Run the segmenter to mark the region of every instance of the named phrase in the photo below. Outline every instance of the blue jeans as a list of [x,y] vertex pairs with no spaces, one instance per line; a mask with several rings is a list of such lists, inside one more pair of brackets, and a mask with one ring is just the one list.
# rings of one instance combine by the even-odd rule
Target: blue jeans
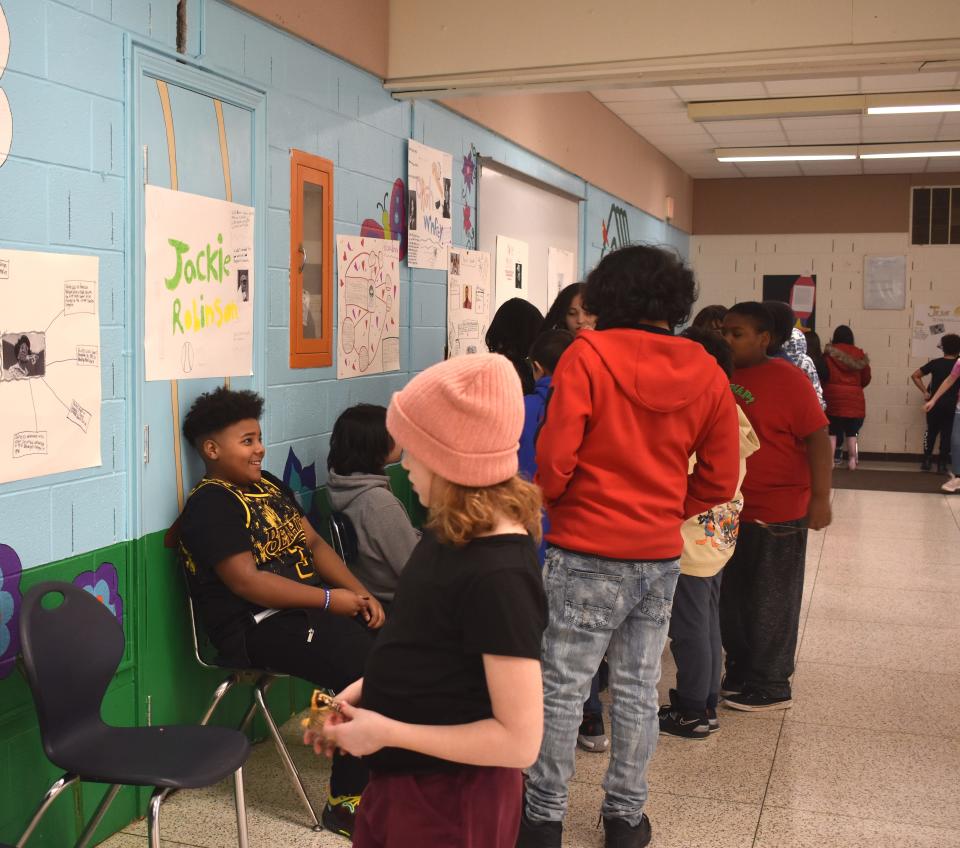
[[544,737],[537,762],[529,769],[526,790],[526,812],[531,821],[562,821],[567,808],[567,788],[574,771],[576,741],[584,703],[602,657],[607,653],[611,699],[611,759],[603,785],[606,794],[601,811],[604,817],[625,819],[633,826],[639,823],[647,797],[646,771],[659,734],[657,685],[660,675],[660,659],[666,639],[673,596],[679,572],[678,561],[620,561],[582,555],[553,547],[547,549],[544,576],[550,619],[543,639],[542,656],[544,691]]

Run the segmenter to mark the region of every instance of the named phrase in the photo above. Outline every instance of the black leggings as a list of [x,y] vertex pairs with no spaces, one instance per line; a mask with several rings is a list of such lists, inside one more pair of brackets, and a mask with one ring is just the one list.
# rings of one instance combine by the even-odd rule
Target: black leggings
[[[319,687],[339,691],[363,675],[366,659],[374,640],[372,633],[356,620],[313,609],[293,609],[275,614],[254,627],[246,636],[246,651],[252,667],[281,672],[306,680]],[[329,793],[333,796],[361,795],[368,779],[368,769],[361,759],[338,754],[334,756]]]
[[939,437],[940,457],[941,461],[950,462],[952,432],[955,415],[955,410],[948,405],[946,409],[942,409],[938,406],[926,414],[927,429],[924,435],[923,451],[925,456],[929,458],[934,452],[934,447]]

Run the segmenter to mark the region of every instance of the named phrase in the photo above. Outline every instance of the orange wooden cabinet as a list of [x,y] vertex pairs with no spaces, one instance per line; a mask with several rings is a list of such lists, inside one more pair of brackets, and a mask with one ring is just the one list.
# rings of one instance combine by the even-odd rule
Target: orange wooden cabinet
[[333,299],[335,248],[333,237],[333,163],[329,160],[297,150],[291,150],[290,276],[290,368],[329,367],[333,360]]

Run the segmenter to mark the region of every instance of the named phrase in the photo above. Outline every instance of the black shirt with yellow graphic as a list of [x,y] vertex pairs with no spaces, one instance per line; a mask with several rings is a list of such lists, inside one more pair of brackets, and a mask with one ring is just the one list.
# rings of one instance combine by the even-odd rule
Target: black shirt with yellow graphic
[[248,551],[253,555],[256,567],[311,586],[322,585],[315,568],[302,523],[303,513],[291,490],[271,474],[264,472],[259,483],[243,487],[217,479],[205,478],[193,489],[181,515],[180,530],[180,552],[193,600],[204,628],[213,643],[223,652],[236,637],[245,633],[254,623],[253,616],[264,609],[235,595],[217,576],[215,566],[230,556]]

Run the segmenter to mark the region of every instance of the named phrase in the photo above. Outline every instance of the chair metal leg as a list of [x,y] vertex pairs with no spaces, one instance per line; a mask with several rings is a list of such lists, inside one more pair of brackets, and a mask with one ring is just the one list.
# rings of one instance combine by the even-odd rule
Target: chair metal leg
[[78,775],[66,773],[52,784],[45,794],[28,826],[16,844],[16,848],[22,848],[35,830],[41,819],[56,798],[67,788],[79,780]]
[[201,719],[200,725],[206,725],[225,696],[239,681],[239,677],[236,673],[232,673],[216,689],[212,700],[207,710]]
[[161,848],[159,825],[160,812],[160,808],[169,791],[168,789],[157,787],[152,795],[148,807],[148,835],[150,848]]
[[242,767],[234,771],[234,786],[238,833],[238,848],[248,848],[248,842],[247,823],[243,777],[243,771]]
[[288,751],[277,726],[267,706],[265,699],[265,693],[272,681],[262,679],[254,688],[254,696],[258,707],[266,723],[279,755],[294,789],[309,814],[314,830],[321,830],[322,826],[316,812],[307,795],[298,771]]
[[121,784],[115,784],[110,786],[100,804],[81,835],[79,840],[76,844],[75,848],[85,848],[88,844],[113,801],[121,788]]

